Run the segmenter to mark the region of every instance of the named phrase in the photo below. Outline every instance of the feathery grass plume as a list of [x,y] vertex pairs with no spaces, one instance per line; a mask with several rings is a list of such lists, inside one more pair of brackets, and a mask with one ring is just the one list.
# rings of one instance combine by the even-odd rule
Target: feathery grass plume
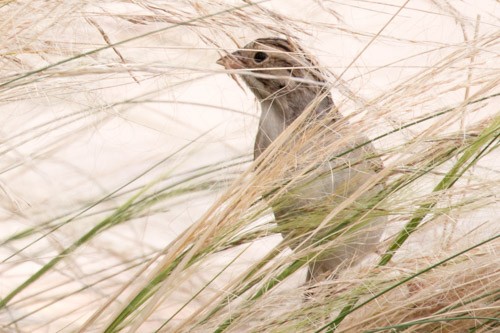
[[[258,1],[107,1],[66,2],[21,0],[0,3],[2,46],[0,90],[1,115],[0,146],[1,239],[0,330],[8,332],[153,332],[492,332],[500,326],[499,279],[499,138],[500,132],[498,51],[500,36],[493,14],[499,3],[487,0],[476,6],[442,0],[394,2]],[[337,108],[346,118],[333,126],[307,121],[307,110],[253,163],[249,154],[256,129],[256,103],[228,79],[226,73],[215,68],[218,54],[236,49],[256,37],[289,36],[299,41],[319,59],[317,70],[328,76]],[[363,132],[376,147],[384,165],[352,195],[335,207],[316,205],[301,207],[311,221],[289,219],[287,229],[304,229],[307,222],[318,227],[308,231],[309,241],[281,237],[268,204],[286,207],[295,190],[323,172],[318,166],[332,160],[341,161],[351,151],[362,150],[366,142],[353,142]],[[381,215],[390,220],[376,253],[359,264],[345,263],[332,279],[308,286],[304,285],[307,264],[334,244],[340,244],[373,226],[366,222]],[[320,146],[308,145],[333,136],[335,140]],[[355,161],[337,168],[356,168]],[[385,184],[382,191],[370,191],[378,184]],[[289,245],[303,242],[292,252]]]

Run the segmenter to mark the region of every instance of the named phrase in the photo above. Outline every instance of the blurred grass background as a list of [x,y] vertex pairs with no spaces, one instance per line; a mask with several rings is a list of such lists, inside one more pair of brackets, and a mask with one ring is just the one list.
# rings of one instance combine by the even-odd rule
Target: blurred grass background
[[[140,1],[0,1],[2,44],[0,91],[0,220],[2,224],[0,244],[0,328],[6,332],[255,332],[399,332],[492,332],[499,327],[499,154],[499,1],[340,1]],[[287,159],[255,170],[251,156],[259,109],[251,94],[240,89],[215,63],[219,56],[258,37],[292,36],[317,57],[330,77],[336,104],[353,125],[348,131],[366,133],[380,152],[385,168],[376,176],[387,181],[387,191],[378,200],[389,221],[377,253],[358,266],[347,269],[337,279],[318,285],[315,299],[303,303],[307,251],[294,255],[273,231],[272,214],[260,197],[279,186],[276,178]]]

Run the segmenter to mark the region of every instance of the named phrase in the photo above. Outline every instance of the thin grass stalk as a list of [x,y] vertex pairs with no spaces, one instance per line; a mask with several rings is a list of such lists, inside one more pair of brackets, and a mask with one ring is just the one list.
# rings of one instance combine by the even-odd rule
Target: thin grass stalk
[[228,9],[216,12],[191,19],[165,27],[134,36],[120,41],[108,44],[102,47],[78,54],[72,57],[67,58],[54,63],[20,75],[0,84],[0,88],[6,87],[7,89],[11,89],[17,87],[30,83],[30,82],[15,84],[17,85],[12,85],[12,84],[25,78],[27,78],[36,74],[42,73],[47,70],[72,61],[98,53],[105,50],[112,49],[118,46],[134,41],[179,27],[184,26],[206,19],[237,10],[252,6],[269,1],[270,0],[259,0],[261,1],[252,2],[239,6],[231,7]]
[[412,326],[428,323],[445,323],[455,321],[471,320],[472,321],[483,320],[486,322],[496,322],[500,323],[500,319],[497,317],[472,317],[464,316],[462,317],[454,317],[442,318],[417,320],[401,324],[382,327],[377,329],[371,329],[366,331],[366,333],[374,333],[387,331],[394,332],[401,332]]
[[[129,219],[134,213],[130,211],[135,202],[154,185],[156,184],[157,179],[142,188],[122,205],[115,210],[112,214],[100,222],[71,245],[62,251],[39,270],[31,276],[24,282],[2,299],[0,299],[0,309],[4,308],[15,296],[33,283],[55,266],[59,262],[87,242],[103,231],[108,229]],[[67,224],[75,218],[89,210],[119,191],[123,188],[147,174],[171,158],[176,154],[190,146],[193,142],[189,142],[178,150],[155,164],[137,176],[132,180],[117,189],[78,213],[63,224]],[[149,206],[151,201],[146,201],[142,208],[138,208],[139,211]],[[152,203],[156,200],[153,196]],[[207,133],[203,133],[200,137],[205,135]]]
[[[421,275],[452,260],[460,256],[468,253],[472,250],[494,241],[500,238],[500,235],[496,235],[465,249],[436,263],[409,276],[403,279],[378,293],[366,300],[357,305],[354,304],[353,306],[343,312],[341,312],[337,318],[315,331],[315,333],[319,333],[325,331],[329,333],[333,333],[336,329],[342,320],[349,314],[361,308],[367,304],[378,299],[379,297],[400,286],[403,285]],[[357,296],[355,300],[360,300]],[[347,306],[344,308],[347,309]]]
[[[283,181],[269,181],[269,176],[258,174],[256,178],[249,178],[252,170],[239,179],[245,182],[231,187],[230,194],[217,201],[212,211],[197,225],[211,233],[204,241],[198,241],[196,238],[179,238],[170,244],[152,251],[157,255],[145,257],[145,261],[137,264],[143,274],[164,256],[171,260],[168,265],[158,265],[159,268],[146,278],[145,286],[140,285],[124,303],[124,308],[132,304],[135,308],[126,309],[129,315],[120,319],[115,331],[121,329],[133,331],[149,330],[152,325],[157,331],[171,331],[173,325],[176,332],[195,330],[212,332],[221,327],[224,331],[240,331],[252,330],[251,326],[246,326],[248,320],[265,319],[258,323],[253,331],[283,331],[286,328],[292,328],[288,330],[310,332],[312,329],[308,325],[322,323],[326,319],[321,317],[320,312],[335,313],[353,299],[358,300],[372,294],[371,291],[384,289],[395,282],[390,273],[408,270],[413,273],[414,264],[420,266],[427,258],[409,262],[409,258],[402,258],[401,262],[393,263],[392,254],[405,250],[400,248],[406,244],[410,247],[413,236],[418,236],[414,231],[421,230],[422,232],[433,231],[434,223],[438,230],[444,220],[444,227],[448,229],[447,214],[450,220],[462,214],[480,212],[481,208],[488,208],[495,203],[495,179],[476,184],[474,180],[480,179],[481,171],[496,172],[487,166],[478,167],[479,170],[466,174],[482,160],[484,156],[498,151],[498,136],[488,136],[492,140],[487,140],[474,153],[471,147],[484,137],[484,121],[475,123],[470,126],[464,121],[470,116],[473,123],[476,119],[475,116],[484,117],[483,106],[478,103],[489,99],[484,108],[484,112],[490,112],[489,108],[494,101],[492,99],[500,95],[492,85],[496,80],[494,66],[494,48],[498,42],[496,34],[485,33],[485,28],[491,28],[488,18],[467,19],[458,10],[454,10],[455,4],[448,4],[446,1],[436,0],[431,2],[439,6],[440,12],[428,11],[427,14],[443,17],[443,9],[448,17],[458,21],[466,39],[463,43],[446,41],[429,51],[419,53],[374,68],[353,65],[363,55],[370,45],[385,41],[417,44],[420,43],[425,46],[433,42],[433,38],[424,41],[393,37],[390,32],[384,32],[389,35],[383,36],[380,29],[377,33],[353,31],[339,20],[338,26],[337,23],[306,22],[281,16],[266,8],[259,7],[246,1],[247,5],[261,11],[252,11],[252,19],[255,17],[258,24],[249,23],[244,33],[239,34],[241,27],[233,27],[225,22],[219,22],[215,16],[209,20],[203,15],[212,12],[208,5],[200,3],[188,3],[194,10],[199,24],[192,24],[185,27],[194,32],[195,37],[213,48],[207,51],[216,53],[222,49],[223,40],[226,37],[233,40],[234,45],[243,45],[241,42],[255,32],[257,35],[282,33],[294,37],[294,32],[299,34],[299,39],[309,33],[298,28],[298,25],[306,23],[309,28],[312,25],[321,29],[322,34],[326,28],[352,37],[370,40],[361,52],[356,52],[354,60],[349,59],[350,65],[341,67],[342,77],[345,72],[352,75],[348,77],[354,81],[340,82],[339,78],[337,84],[356,87],[358,80],[363,80],[363,76],[385,68],[391,69],[392,64],[418,56],[423,60],[428,56],[428,60],[436,54],[450,50],[453,51],[447,57],[440,57],[441,61],[431,64],[427,61],[428,71],[424,75],[411,76],[404,84],[398,84],[392,92],[390,87],[378,98],[365,102],[364,99],[356,93],[350,95],[344,91],[340,93],[370,111],[377,112],[383,125],[386,119],[391,125],[396,124],[391,130],[352,149],[357,149],[371,142],[378,143],[380,139],[388,138],[393,132],[395,140],[399,140],[399,136],[405,137],[414,135],[408,122],[400,127],[397,117],[404,118],[410,114],[404,112],[411,111],[417,113],[430,107],[432,108],[457,92],[460,94],[465,89],[465,101],[459,106],[447,110],[439,110],[426,118],[417,118],[415,124],[423,124],[426,120],[437,120],[434,129],[426,131],[423,135],[417,135],[403,144],[398,144],[385,151],[381,148],[380,158],[397,158],[400,151],[403,154],[412,153],[412,148],[415,148],[419,155],[415,158],[400,159],[403,166],[386,164],[387,179],[390,179],[384,193],[372,201],[375,204],[387,198],[387,213],[394,224],[414,221],[414,225],[406,224],[406,230],[403,230],[391,244],[393,252],[388,251],[384,254],[391,257],[387,261],[392,262],[395,267],[390,272],[388,267],[381,271],[381,265],[366,276],[362,274],[359,278],[362,279],[360,284],[354,275],[354,283],[342,278],[327,282],[331,285],[323,288],[328,291],[332,289],[340,292],[330,299],[315,299],[310,307],[306,302],[295,309],[279,308],[280,297],[301,297],[286,289],[289,285],[283,282],[290,280],[293,284],[296,280],[288,279],[299,268],[305,266],[310,259],[335,236],[332,232],[309,248],[302,249],[293,254],[293,258],[282,258],[277,255],[287,247],[289,240],[286,239],[266,254],[264,253],[264,258],[252,263],[251,266],[237,277],[233,277],[213,296],[210,295],[212,287],[218,287],[215,280],[220,276],[222,281],[225,277],[222,276],[253,241],[279,231],[269,221],[248,230],[253,223],[269,213],[269,210],[266,213],[264,205],[259,199],[262,196],[261,192],[267,192],[266,201],[268,197],[276,197],[279,200],[280,192],[308,173],[313,173],[316,165],[312,162],[302,169],[300,175],[295,179],[286,176]],[[137,5],[140,9],[145,9],[146,16],[132,15],[130,16],[108,12],[105,4],[95,12],[91,1],[88,4],[93,9],[89,16],[89,12],[70,11],[68,5],[62,9],[53,4],[53,7],[59,9],[57,15],[63,14],[79,15],[91,25],[90,28],[97,28],[106,45],[101,49],[95,48],[95,44],[89,52],[102,53],[104,49],[108,49],[114,58],[113,49],[119,58],[117,62],[120,68],[114,67],[114,63],[109,63],[110,68],[84,67],[85,70],[71,70],[62,72],[66,64],[73,63],[67,54],[73,54],[73,48],[86,47],[86,44],[73,44],[70,42],[66,45],[56,40],[53,44],[51,38],[35,29],[41,28],[50,33],[50,28],[58,26],[53,14],[47,22],[49,28],[43,25],[27,29],[28,34],[19,33],[19,43],[22,47],[24,42],[28,47],[17,49],[12,52],[9,50],[5,55],[6,68],[10,64],[19,69],[30,68],[31,63],[23,64],[23,55],[37,54],[50,65],[41,69],[36,64],[31,72],[18,70],[16,75],[5,75],[0,89],[11,92],[4,102],[23,102],[23,97],[29,104],[33,95],[35,101],[43,95],[48,103],[58,102],[54,100],[62,96],[72,98],[72,92],[76,92],[77,97],[93,97],[92,87],[88,95],[78,87],[77,82],[70,82],[68,79],[82,75],[109,75],[110,77],[129,74],[135,80],[142,82],[141,76],[135,75],[136,71],[155,72],[155,78],[163,79],[169,77],[172,71],[175,77],[176,66],[162,66],[160,70],[155,63],[130,63],[126,53],[119,53],[128,50],[115,48],[116,45],[122,46],[133,39],[121,40],[118,43],[112,44],[112,35],[108,35],[107,24],[116,19],[119,23],[121,19],[132,23],[131,31],[135,28],[142,28],[138,24],[147,24],[156,21],[156,25],[165,22],[160,11],[166,7],[153,8],[149,1],[126,1],[119,4]],[[68,278],[67,285],[70,286],[70,280],[75,283],[82,283],[85,286],[77,290],[85,290],[86,288],[96,286],[95,278],[104,282],[106,277],[101,278],[102,270],[93,271],[91,276],[84,266],[84,270],[71,272],[71,260],[86,260],[85,254],[77,256],[75,252],[65,253],[70,248],[61,246],[55,231],[68,224],[65,222],[83,221],[83,218],[93,218],[98,215],[98,225],[112,216],[116,222],[124,226],[118,231],[118,235],[124,228],[137,228],[138,217],[162,218],[162,213],[170,210],[167,200],[181,196],[184,201],[172,203],[172,208],[178,208],[187,203],[187,193],[214,194],[206,189],[219,190],[224,182],[234,182],[234,174],[222,176],[216,180],[204,179],[209,176],[210,170],[206,173],[175,179],[175,177],[164,177],[153,183],[154,190],[151,188],[137,197],[135,196],[146,188],[142,185],[123,187],[103,199],[100,194],[96,200],[98,205],[109,203],[111,199],[119,200],[118,208],[114,203],[111,203],[114,208],[97,209],[92,198],[93,205],[90,208],[84,206],[85,212],[81,212],[81,208],[73,208],[74,206],[81,207],[79,203],[73,203],[69,212],[30,228],[21,225],[26,221],[29,225],[40,220],[36,214],[46,216],[38,211],[41,207],[33,206],[25,211],[7,210],[7,221],[19,216],[22,220],[17,225],[21,226],[21,231],[15,229],[15,234],[9,236],[0,246],[4,245],[9,257],[4,261],[4,272],[16,272],[17,264],[40,260],[36,255],[34,259],[27,250],[32,245],[38,242],[38,246],[42,243],[38,241],[54,241],[55,246],[59,246],[55,253],[59,257],[64,253],[68,256],[68,268],[56,265],[48,270]],[[10,300],[2,310],[9,312],[5,317],[10,322],[1,326],[0,330],[46,330],[49,326],[54,327],[63,322],[72,322],[60,330],[67,330],[86,332],[88,330],[100,330],[105,327],[109,312],[121,305],[118,297],[124,294],[124,291],[132,286],[142,277],[138,271],[126,281],[120,281],[120,277],[116,276],[118,283],[111,287],[93,288],[76,296],[77,291],[71,293],[57,295],[59,291],[50,292],[50,288],[34,283],[31,285],[35,291],[29,294],[30,289],[26,289],[26,297],[24,292]],[[389,318],[384,322],[382,314],[377,313],[378,299],[382,305],[385,297],[371,299],[371,304],[365,307],[367,312],[375,311],[374,318],[379,318],[376,325],[369,316],[356,323],[356,314],[358,318],[364,316],[363,312],[356,309],[346,312],[346,318],[349,318],[355,327],[353,330],[386,330],[409,331],[429,330],[430,333],[439,331],[436,323],[449,324],[463,321],[470,332],[485,332],[489,329],[494,330],[494,327],[498,327],[498,311],[495,312],[498,303],[498,288],[487,280],[494,280],[495,276],[486,276],[481,274],[494,274],[487,270],[472,271],[478,283],[484,283],[484,287],[473,289],[477,294],[465,293],[465,296],[457,288],[466,288],[470,285],[443,286],[451,294],[455,292],[463,297],[453,303],[444,303],[446,305],[437,311],[426,312],[426,318],[411,315],[410,310],[404,311],[405,306],[411,305],[410,300],[406,303],[401,300],[400,308],[396,304],[391,312],[391,305],[386,305],[385,312]],[[108,103],[102,109],[94,99],[91,102],[97,105],[70,115],[56,118],[52,121],[31,126],[26,131],[22,127],[10,135],[9,130],[0,132],[0,136],[8,139],[2,149],[7,161],[11,156],[16,163],[6,166],[6,170],[19,170],[19,174],[28,173],[39,166],[37,162],[60,162],[57,152],[64,152],[65,145],[52,145],[49,151],[45,145],[41,151],[30,152],[30,144],[44,139],[44,136],[50,136],[52,130],[55,132],[73,124],[79,124],[83,119],[82,114],[98,114],[95,110],[107,111],[118,104]],[[202,268],[205,263],[210,263],[212,258],[217,259],[224,255],[223,251],[242,246],[242,252],[220,267],[217,266],[218,271],[208,281],[204,281],[201,287],[187,291],[189,298],[181,306],[174,309],[173,314],[170,312],[170,306],[178,306],[170,302],[169,294],[174,292],[184,298],[183,286],[189,284],[193,278],[204,277],[193,269]],[[58,318],[44,315],[41,304],[63,306],[66,304],[58,300],[68,298],[75,292],[76,297],[83,299],[87,308],[70,308]],[[431,283],[437,270],[423,277],[420,268],[418,272],[420,275],[407,283],[407,289],[412,293],[411,287],[423,281],[423,285],[428,287],[421,292],[426,298],[432,290],[426,282]],[[460,130],[463,131],[463,138],[460,138],[457,134],[442,135],[438,131],[455,121],[455,114],[461,113]],[[437,180],[443,187],[440,191],[434,186],[425,193],[419,193],[419,186],[427,186],[427,178],[438,176]],[[187,75],[191,75],[193,70],[206,70],[210,74],[199,76],[190,82],[214,73],[210,69],[200,69],[199,66],[187,66],[177,67],[190,72]],[[169,24],[169,27],[182,26],[189,21],[185,19],[193,15],[191,11],[177,13],[179,20],[186,20],[180,24]],[[391,12],[402,9],[401,5],[390,6],[388,11],[387,8],[379,10],[392,19],[397,16]],[[447,265],[442,264],[443,272],[453,274],[453,267],[461,259],[447,262]],[[436,79],[435,88],[438,96],[426,96],[430,92],[429,85],[423,81]],[[477,258],[475,252],[463,252],[463,257],[470,256],[470,266],[464,265],[472,270],[479,267],[472,264],[474,258]],[[362,209],[356,218],[343,220],[343,227],[356,222],[368,209]],[[101,129],[97,120],[85,128],[80,128],[77,135],[87,134],[83,130],[92,128]],[[39,33],[40,40],[47,40],[49,44],[38,49],[39,45],[31,46]],[[468,21],[474,24],[474,38],[469,39],[466,33]],[[259,316],[260,306],[270,306],[270,317]],[[451,241],[456,230],[454,224],[450,223],[452,230],[444,230],[448,233],[444,242]],[[425,300],[419,303],[421,289],[411,295],[417,299],[416,306],[427,307]],[[10,190],[9,180],[0,179],[0,195],[4,189]],[[70,83],[66,88],[60,82],[56,82],[56,88],[50,86],[52,78],[63,78],[65,83]],[[249,18],[242,12],[236,11],[232,17],[240,24],[242,18]],[[20,14],[25,9],[31,10],[31,4],[22,4],[15,9]],[[446,162],[456,171],[442,172],[440,167]],[[335,14],[330,4],[318,2],[324,10]],[[149,103],[151,100],[138,101],[136,97],[127,102],[135,105]],[[116,225],[109,221],[109,228],[104,227],[96,233],[103,236],[108,236],[103,231]],[[488,222],[474,227],[474,231],[483,231]],[[405,8],[404,15],[419,10],[414,7]],[[95,246],[106,248],[103,244],[87,243],[91,251]],[[88,313],[92,316],[82,325],[79,324],[79,319],[85,318]],[[117,257],[123,265],[130,265],[128,260],[123,260],[120,253]],[[383,102],[388,111],[380,110],[379,102]],[[73,321],[73,318],[63,319],[61,317],[75,315],[79,318]],[[271,169],[256,164],[258,171]],[[410,16],[398,15],[397,20],[405,20]],[[463,162],[465,153],[470,150],[472,154]],[[87,54],[84,52],[77,56],[81,62],[87,60],[80,57]],[[102,59],[89,57],[97,65]],[[451,117],[441,120],[440,115],[449,114]],[[457,79],[457,75],[465,74],[465,80]],[[48,207],[51,213],[61,207]],[[129,44],[132,57],[135,45]],[[138,242],[139,246],[157,246]],[[344,283],[349,286],[348,291],[341,288]],[[481,256],[492,256],[492,253],[480,253]],[[486,75],[476,75],[476,71],[483,71]],[[273,185],[261,190],[267,182]],[[82,239],[71,240],[71,246]],[[163,49],[163,46],[156,45],[152,49]],[[191,44],[185,50],[187,54],[193,46]],[[83,84],[92,84],[93,81],[81,81]],[[188,281],[179,280],[188,274]],[[367,7],[362,10],[379,12]],[[285,291],[283,294],[277,287],[282,286]],[[168,92],[175,84],[170,85],[165,90]],[[474,308],[479,308],[477,315],[473,313]],[[149,228],[148,224],[141,224],[140,227]],[[446,208],[440,208],[441,203],[446,203]],[[278,313],[272,313],[273,308],[279,309]],[[381,3],[375,5],[381,9],[384,4]],[[116,85],[116,87],[128,87],[125,84]],[[384,147],[385,141],[380,141],[380,147]],[[17,189],[14,184],[12,191],[15,194]],[[474,108],[467,108],[468,105],[476,104]],[[160,182],[169,181],[165,187]],[[482,306],[490,311],[480,311]],[[93,281],[87,286],[87,278]],[[7,27],[9,24],[5,22],[0,25]],[[98,310],[91,308],[97,303]],[[341,323],[349,325],[348,319]],[[314,309],[315,304],[319,304],[321,307]],[[13,203],[17,197],[9,198]],[[401,193],[401,197],[390,200]],[[18,239],[21,249],[16,247]],[[476,323],[471,319],[482,319]],[[467,241],[467,235],[460,240]],[[193,301],[199,297],[199,304]],[[163,310],[170,314],[163,316]],[[256,30],[247,35],[248,30]],[[9,113],[11,105],[6,105]],[[425,264],[424,269],[427,269],[430,264]],[[54,161],[49,160],[53,153]],[[23,200],[24,193],[18,196]],[[63,59],[62,62],[57,63],[57,59]],[[423,94],[416,90],[422,88]],[[23,22],[29,26],[29,20]],[[133,37],[139,39],[145,35]],[[481,91],[474,96],[478,88]],[[117,112],[117,116],[122,116],[121,112]],[[248,187],[260,187],[256,190]],[[404,231],[407,233],[406,238],[403,237]],[[43,234],[42,239],[36,233]],[[486,87],[488,80],[491,87]],[[477,187],[484,186],[484,191]],[[341,155],[331,157],[333,160]],[[210,224],[214,229],[208,230]],[[182,316],[187,312],[188,318]],[[20,61],[16,65],[15,62],[18,58]],[[63,88],[62,93],[56,90]],[[485,159],[486,166],[490,161]],[[145,58],[137,58],[139,62]],[[73,134],[73,138],[81,138]],[[428,147],[430,151],[422,151]],[[63,286],[61,282],[56,288]],[[13,16],[8,19],[12,20],[16,18]],[[52,59],[53,55],[60,58]],[[29,237],[38,238],[34,241]],[[43,251],[51,250],[44,247]],[[366,328],[362,326],[365,323],[368,325]],[[457,160],[454,164],[449,161]],[[12,92],[18,93],[14,97]],[[0,207],[4,213],[4,206]],[[359,73],[350,73],[359,70]],[[489,245],[498,239],[492,240]],[[41,168],[45,163],[40,163]],[[110,277],[109,282],[114,282]],[[101,3],[95,3],[98,7]],[[123,118],[128,120],[125,114]],[[343,325],[337,329],[340,331]],[[350,151],[343,152],[344,155]]]
[[[374,197],[384,198],[388,195],[416,180],[430,170],[444,163],[457,154],[456,152],[457,148],[454,147],[444,152],[441,157],[435,156],[432,160],[432,164],[422,168],[422,172],[410,174],[405,177],[400,178],[399,180],[388,186]],[[305,256],[293,262],[277,276],[274,276],[261,287],[248,301],[253,301],[259,298],[282,282],[285,278],[289,276],[309,262],[315,255],[314,252],[308,252]],[[341,222],[338,227],[337,227],[328,234],[333,235],[347,226],[353,223],[353,221],[362,216],[365,212],[361,211],[355,216],[350,219]],[[219,326],[216,332],[221,332],[228,328],[231,323],[237,320],[238,316],[233,314],[232,317]],[[246,284],[246,288],[237,292],[232,292],[233,298],[241,295],[255,285],[254,281],[253,283]],[[371,209],[381,199],[374,199],[367,209]],[[316,242],[318,246],[324,242],[328,242],[328,235],[325,238]],[[220,310],[222,305],[216,308],[216,310],[211,312],[207,317],[208,318],[214,315],[216,311]]]
[[[459,159],[451,169],[436,186],[433,191],[438,193],[450,188],[458,181],[465,171],[474,166],[483,155],[489,146],[496,142],[500,134],[500,117],[496,117],[491,123],[475,141],[467,148]],[[404,243],[408,238],[418,227],[425,217],[432,212],[433,207],[438,203],[439,196],[434,201],[420,206],[416,211],[413,218],[409,221],[387,250],[380,260],[377,266],[383,266],[387,264],[396,252]],[[345,317],[366,303],[364,301],[360,306],[355,306],[360,297],[354,297],[341,311],[337,317],[318,331],[319,332],[328,328],[327,333],[333,333],[341,322],[345,319]],[[492,240],[500,236],[495,236]]]

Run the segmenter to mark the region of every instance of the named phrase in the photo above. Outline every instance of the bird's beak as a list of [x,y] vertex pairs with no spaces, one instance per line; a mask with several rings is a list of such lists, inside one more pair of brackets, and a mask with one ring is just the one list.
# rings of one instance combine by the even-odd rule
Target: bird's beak
[[222,57],[216,61],[217,64],[222,66],[226,69],[240,69],[244,68],[242,63],[235,56],[231,54],[228,55],[223,57]]
[[[240,69],[244,68],[243,64],[237,59],[237,57],[232,54],[229,54],[229,55],[222,57],[216,61],[217,64],[222,66],[226,69],[228,70],[235,69]],[[237,78],[236,74],[234,72],[232,73],[228,73],[230,76],[237,84],[243,91],[244,89],[240,82]]]
[[223,57],[219,58],[216,62],[217,64],[225,67],[225,58],[227,57]]

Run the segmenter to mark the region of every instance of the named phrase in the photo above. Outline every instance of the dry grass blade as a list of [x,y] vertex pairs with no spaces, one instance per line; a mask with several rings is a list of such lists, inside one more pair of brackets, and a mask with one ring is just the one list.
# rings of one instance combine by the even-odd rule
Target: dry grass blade
[[[67,2],[19,0],[1,3],[0,156],[0,219],[3,228],[0,243],[0,332],[433,332],[494,332],[500,327],[499,216],[500,93],[498,1],[488,0],[475,4],[442,0],[417,1],[290,1],[286,0],[217,2],[180,0],[173,2],[145,0]],[[252,164],[250,156],[258,119],[257,103],[227,76],[242,74],[237,70],[225,73],[214,61],[257,37],[288,37],[319,59],[310,70],[327,76],[336,106],[345,118],[335,124],[309,123],[306,111]],[[270,208],[291,206],[292,195],[326,173],[320,166],[331,163],[333,171],[352,171],[365,161],[346,158],[372,144],[377,150],[364,158],[384,161],[353,193],[334,206],[314,203],[302,208],[304,218],[277,225]],[[354,265],[347,261],[332,279],[304,286],[307,265],[334,245],[346,243],[374,226],[368,222],[383,215],[389,220],[376,253]],[[304,231],[305,237],[280,237],[287,228]],[[361,134],[370,139],[362,142],[355,141]]]

